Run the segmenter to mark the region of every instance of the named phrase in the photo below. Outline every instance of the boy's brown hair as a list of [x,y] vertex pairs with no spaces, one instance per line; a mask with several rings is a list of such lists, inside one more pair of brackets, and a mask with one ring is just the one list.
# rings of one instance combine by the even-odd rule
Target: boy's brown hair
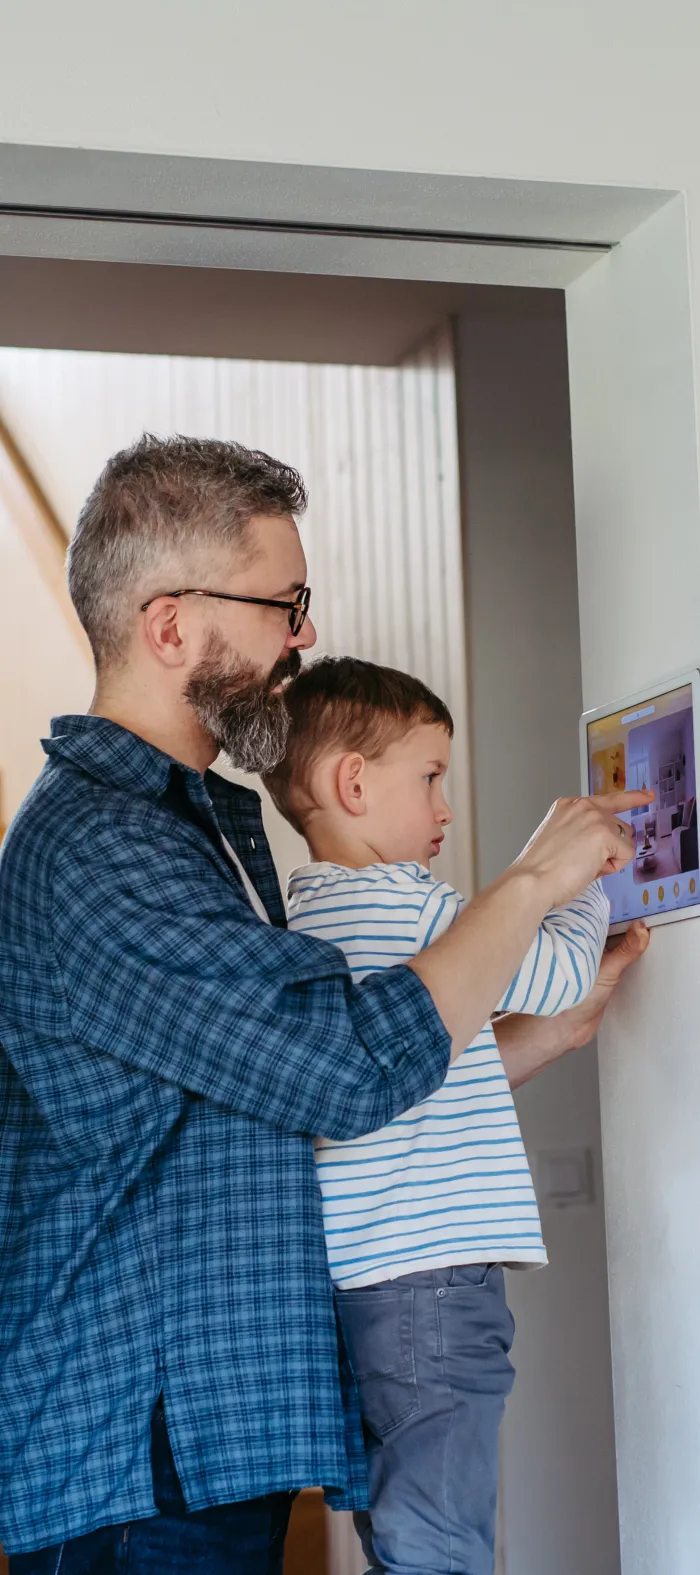
[[315,806],[311,792],[311,775],[319,759],[335,751],[360,753],[367,759],[378,759],[392,742],[406,735],[413,727],[423,724],[440,724],[451,739],[455,728],[448,707],[421,681],[398,670],[349,657],[324,657],[306,666],[285,690],[285,704],[291,720],[284,759],[264,780],[277,809],[302,836],[306,818]]

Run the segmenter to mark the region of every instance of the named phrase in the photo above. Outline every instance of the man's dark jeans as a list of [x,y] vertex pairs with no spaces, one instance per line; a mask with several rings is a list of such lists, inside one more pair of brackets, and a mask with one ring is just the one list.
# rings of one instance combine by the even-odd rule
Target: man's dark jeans
[[264,1497],[187,1513],[168,1440],[163,1409],[159,1404],[154,1413],[152,1432],[152,1456],[155,1500],[160,1514],[148,1519],[107,1527],[66,1543],[10,1558],[10,1575],[282,1575],[284,1544],[294,1493],[274,1493]]

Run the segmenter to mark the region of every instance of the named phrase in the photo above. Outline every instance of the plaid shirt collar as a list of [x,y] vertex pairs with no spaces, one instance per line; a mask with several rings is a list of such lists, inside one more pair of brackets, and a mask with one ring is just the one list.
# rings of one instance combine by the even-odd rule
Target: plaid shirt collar
[[259,794],[211,770],[203,775],[111,720],[93,715],[69,715],[52,719],[51,736],[41,742],[50,761],[65,761],[106,787],[155,803],[162,803],[199,826],[218,844],[222,834],[228,839],[262,899],[274,927],[286,928],[286,912],[274,865],[265,835]]
[[50,738],[42,740],[42,746],[49,757],[60,756],[106,786],[159,801],[168,790],[174,772],[179,773],[188,796],[195,810],[212,812],[212,802],[205,786],[205,780],[199,772],[160,750],[143,738],[109,719],[93,715],[69,715],[52,719]]

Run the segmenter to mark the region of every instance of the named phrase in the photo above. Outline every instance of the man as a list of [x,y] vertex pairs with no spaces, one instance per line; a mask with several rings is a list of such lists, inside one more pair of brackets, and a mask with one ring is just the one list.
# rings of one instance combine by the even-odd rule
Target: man
[[[54,721],[46,766],[7,835],[0,865],[0,953],[2,1310],[2,1535],[13,1574],[191,1570],[278,1575],[292,1494],[306,1484],[323,1483],[334,1503],[363,1506],[365,1489],[357,1413],[338,1348],[310,1135],[347,1138],[378,1127],[440,1086],[450,1061],[490,1014],[548,909],[580,892],[601,869],[619,868],[633,853],[632,839],[613,813],[649,799],[644,793],[560,802],[512,869],[471,904],[445,937],[418,958],[353,988],[342,953],[321,941],[289,933],[255,795],[208,772],[220,748],[247,770],[269,770],[285,750],[284,683],[313,641],[305,562],[294,519],[305,507],[304,485],[294,470],[230,443],[145,438],[109,462],[81,514],[70,552],[69,589],[94,651],[98,683],[90,715]],[[631,940],[583,1015],[559,1018],[559,1039],[512,1018],[501,1044],[509,1075],[518,1082],[592,1031],[614,977],[643,941]]]

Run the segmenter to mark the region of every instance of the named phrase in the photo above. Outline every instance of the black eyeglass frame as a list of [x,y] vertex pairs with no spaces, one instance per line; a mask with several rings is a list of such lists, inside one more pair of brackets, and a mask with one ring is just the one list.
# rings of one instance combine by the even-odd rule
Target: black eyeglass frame
[[287,611],[289,615],[289,622],[292,635],[296,637],[301,632],[309,610],[311,595],[310,587],[305,586],[294,602],[228,593],[219,593],[196,589],[182,589],[157,594],[141,605],[141,611],[145,612],[153,602],[163,596],[171,598],[178,598],[186,596],[196,596],[262,606],[276,607]]

